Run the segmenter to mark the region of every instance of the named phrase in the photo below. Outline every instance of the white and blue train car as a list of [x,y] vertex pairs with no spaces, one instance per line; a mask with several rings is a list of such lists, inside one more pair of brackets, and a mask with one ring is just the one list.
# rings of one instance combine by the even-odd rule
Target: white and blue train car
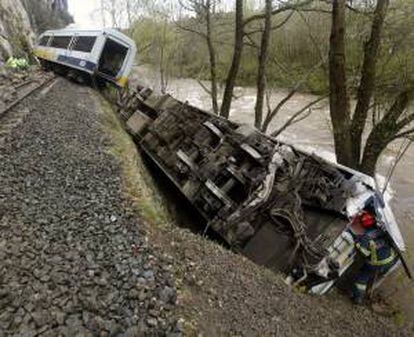
[[61,29],[63,30],[53,30],[47,31],[40,35],[34,52],[43,64],[50,66],[57,66],[63,69],[71,69],[76,71],[81,74],[87,74],[91,76],[111,82],[120,87],[124,87],[128,81],[128,77],[135,60],[137,49],[134,41],[125,35],[118,31],[113,29],[91,30]]

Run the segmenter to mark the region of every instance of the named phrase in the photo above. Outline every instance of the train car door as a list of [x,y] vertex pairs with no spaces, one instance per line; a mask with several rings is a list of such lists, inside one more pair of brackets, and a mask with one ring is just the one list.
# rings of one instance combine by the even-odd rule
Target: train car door
[[129,48],[119,40],[112,36],[106,38],[102,52],[99,61],[98,70],[101,75],[112,80],[116,79],[118,75],[122,70],[124,66],[125,60],[129,52]]

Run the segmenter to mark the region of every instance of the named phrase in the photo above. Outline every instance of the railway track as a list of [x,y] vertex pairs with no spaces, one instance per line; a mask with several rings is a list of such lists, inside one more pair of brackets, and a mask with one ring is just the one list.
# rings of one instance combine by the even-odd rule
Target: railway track
[[14,86],[14,90],[16,90],[17,94],[17,98],[7,105],[4,109],[0,110],[0,144],[4,142],[8,134],[16,127],[20,124],[30,110],[26,107],[22,107],[21,104],[27,99],[31,97],[36,94],[39,90],[46,87],[50,84],[56,79],[56,75],[47,75],[40,78],[33,78],[18,84]]

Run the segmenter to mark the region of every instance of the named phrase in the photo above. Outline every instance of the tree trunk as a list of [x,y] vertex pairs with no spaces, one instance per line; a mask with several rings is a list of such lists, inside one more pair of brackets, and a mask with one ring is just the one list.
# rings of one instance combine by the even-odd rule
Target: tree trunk
[[235,42],[232,61],[230,69],[227,76],[220,114],[221,117],[227,118],[229,117],[231,105],[235,83],[239,69],[240,65],[243,47],[244,28],[243,21],[243,6],[244,0],[236,0],[236,4],[235,37]]
[[388,135],[386,130],[384,130],[382,126],[378,126],[372,130],[367,140],[363,155],[359,169],[364,173],[371,176],[375,176],[375,171],[378,160],[381,154],[391,140],[390,138],[386,138]]
[[[396,139],[398,133],[409,124],[402,123],[401,116],[407,108],[412,97],[412,91],[407,90],[400,93],[395,99],[393,103],[381,121],[374,127],[370,133],[365,146],[364,151],[359,168],[363,173],[373,176],[375,172],[376,165],[381,154],[385,149],[389,143]],[[407,120],[407,123],[412,122]]]
[[329,61],[330,105],[330,112],[332,123],[334,136],[335,150],[338,162],[346,166],[355,167],[355,163],[352,157],[352,144],[350,134],[350,113],[346,82],[345,34],[345,20],[346,0],[333,0],[332,17],[332,23],[330,41]]
[[365,43],[364,50],[364,57],[361,75],[361,79],[357,96],[357,103],[352,121],[351,131],[353,142],[353,149],[352,154],[356,162],[359,163],[361,155],[362,137],[366,122],[367,117],[375,86],[376,66],[379,53],[381,39],[381,35],[388,6],[390,0],[378,0],[374,14],[371,30],[371,34],[369,40]]
[[381,142],[377,143],[372,142],[374,143],[368,145],[365,147],[363,156],[360,167],[361,172],[362,172],[370,176],[374,177],[377,163],[380,156],[383,151],[386,147],[386,145]]
[[264,30],[262,36],[260,51],[258,59],[259,63],[258,67],[257,86],[257,95],[255,109],[255,127],[261,130],[263,115],[263,108],[264,98],[266,87],[266,65],[268,57],[268,51],[270,42],[270,38],[272,10],[272,0],[266,0],[265,9],[265,14]]
[[219,112],[218,102],[217,97],[218,99],[217,77],[216,70],[216,54],[213,43],[212,31],[211,16],[212,5],[211,4],[211,0],[207,0],[206,5],[206,23],[207,35],[206,37],[209,54],[210,65],[211,89],[211,95],[213,111],[217,116]]
[[166,46],[166,42],[167,26],[166,22],[163,22],[162,35],[160,38],[159,53],[159,61],[160,83],[160,90],[162,94],[165,94],[168,86],[167,72],[165,68],[166,66],[165,52]]

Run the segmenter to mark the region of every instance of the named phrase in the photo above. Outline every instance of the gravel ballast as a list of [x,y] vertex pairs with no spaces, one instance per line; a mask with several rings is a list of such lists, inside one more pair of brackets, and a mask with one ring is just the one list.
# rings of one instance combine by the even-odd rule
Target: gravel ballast
[[102,113],[92,89],[75,85],[60,78],[49,92],[32,97],[19,107],[31,109],[26,120],[14,130],[0,149],[0,336],[68,336],[180,336],[173,314],[176,298],[173,279],[168,267],[171,261],[163,261],[153,255],[147,239],[141,230],[139,218],[122,193],[120,168],[116,160],[108,151],[110,143],[101,126]]

